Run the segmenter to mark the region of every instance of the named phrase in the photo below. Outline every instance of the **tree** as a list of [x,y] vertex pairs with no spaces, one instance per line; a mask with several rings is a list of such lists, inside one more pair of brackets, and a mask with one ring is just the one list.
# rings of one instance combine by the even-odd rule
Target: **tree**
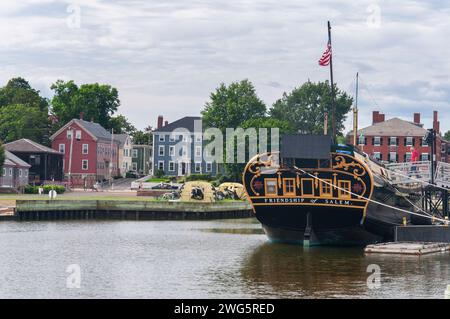
[[38,108],[20,104],[8,105],[0,108],[0,140],[6,142],[10,142],[18,139],[25,138],[41,143],[47,144],[48,138],[47,132],[48,128],[48,115],[42,112]]
[[129,135],[133,135],[137,130],[128,120],[125,116],[121,115],[118,115],[111,118],[109,126],[113,129],[115,134],[123,134],[125,133]]
[[150,125],[143,130],[138,130],[134,131],[132,135],[132,139],[134,144],[143,145],[151,145],[153,144],[153,140],[152,133],[153,129]]
[[0,172],[2,169],[4,164],[5,158],[5,151],[3,146],[1,142],[0,143]]
[[52,109],[52,113],[58,118],[59,126],[63,125],[69,121],[80,116],[80,113],[84,113],[84,118],[95,121],[107,129],[111,129],[114,124],[110,120],[120,105],[120,101],[118,97],[118,90],[108,85],[101,85],[97,83],[91,84],[84,84],[79,87],[72,81],[67,81],[57,80],[51,87],[55,94],[51,101]]
[[6,86],[0,88],[0,108],[4,106],[18,104],[26,105],[28,107],[36,107],[42,112],[48,113],[48,108],[49,104],[47,99],[40,96],[40,92],[32,88],[28,82],[24,79],[20,77],[16,77],[9,80]]
[[[284,93],[282,98],[275,102],[269,112],[272,118],[287,121],[295,132],[314,134],[323,134],[324,128],[324,118],[325,112],[328,112],[328,132],[332,133],[332,122],[331,93],[329,81],[315,83],[309,82],[304,83],[301,87],[296,88],[289,94]],[[350,111],[353,101],[353,99],[343,91],[339,90],[335,85],[336,99],[336,130],[338,134],[342,134],[344,127],[344,122],[346,118],[346,114]]]
[[203,123],[204,127],[210,127],[219,128],[223,133],[228,128],[233,128],[240,127],[242,123],[248,120],[258,118],[263,118],[266,114],[266,106],[262,100],[257,95],[254,86],[249,80],[244,80],[240,82],[234,82],[227,87],[223,82],[210,96],[210,101],[206,103],[204,110],[202,111]]
[[444,134],[444,138],[446,141],[450,141],[450,130],[448,131]]

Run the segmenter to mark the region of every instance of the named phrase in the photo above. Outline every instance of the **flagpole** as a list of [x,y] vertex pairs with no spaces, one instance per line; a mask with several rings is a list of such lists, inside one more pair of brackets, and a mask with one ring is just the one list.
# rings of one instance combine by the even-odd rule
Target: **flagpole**
[[[334,81],[333,76],[333,52],[330,56],[330,64],[329,62],[330,68],[330,78],[331,82],[330,84],[331,88],[332,100],[332,137],[334,142],[336,143],[336,118],[335,97]],[[329,20],[328,23],[328,30],[329,44],[332,49],[331,30],[331,25]]]

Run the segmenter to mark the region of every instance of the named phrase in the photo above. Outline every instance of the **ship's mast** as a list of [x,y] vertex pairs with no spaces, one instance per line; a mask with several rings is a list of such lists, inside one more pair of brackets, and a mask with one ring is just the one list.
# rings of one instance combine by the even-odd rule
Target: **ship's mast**
[[353,142],[354,146],[356,146],[358,137],[357,135],[358,129],[358,101],[359,81],[359,73],[357,73],[356,76],[356,88],[355,101],[355,105],[353,109]]
[[[332,100],[332,134],[333,140],[336,144],[336,117],[335,96],[334,82],[333,75],[333,54],[331,54],[330,57],[330,78],[331,82],[330,84],[331,88]],[[328,22],[328,32],[329,44],[331,48],[332,46],[331,33],[331,25],[329,20]]]

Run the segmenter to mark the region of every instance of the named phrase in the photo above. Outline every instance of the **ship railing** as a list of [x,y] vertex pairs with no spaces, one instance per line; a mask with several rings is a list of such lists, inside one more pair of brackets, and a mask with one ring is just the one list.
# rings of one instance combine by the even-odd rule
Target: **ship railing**
[[436,170],[435,181],[437,185],[442,187],[449,188],[450,188],[450,163],[440,162],[437,163]]
[[429,183],[431,179],[431,161],[419,161],[417,162],[395,163],[387,164],[386,167],[388,170],[389,178],[393,184],[404,184],[425,183]]

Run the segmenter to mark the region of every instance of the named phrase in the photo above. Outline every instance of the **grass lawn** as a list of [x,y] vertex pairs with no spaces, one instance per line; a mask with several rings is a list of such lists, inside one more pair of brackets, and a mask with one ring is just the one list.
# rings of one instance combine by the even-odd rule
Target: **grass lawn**
[[171,181],[167,178],[151,178],[147,180],[144,182],[155,183],[161,183],[161,182],[165,183],[169,183]]

